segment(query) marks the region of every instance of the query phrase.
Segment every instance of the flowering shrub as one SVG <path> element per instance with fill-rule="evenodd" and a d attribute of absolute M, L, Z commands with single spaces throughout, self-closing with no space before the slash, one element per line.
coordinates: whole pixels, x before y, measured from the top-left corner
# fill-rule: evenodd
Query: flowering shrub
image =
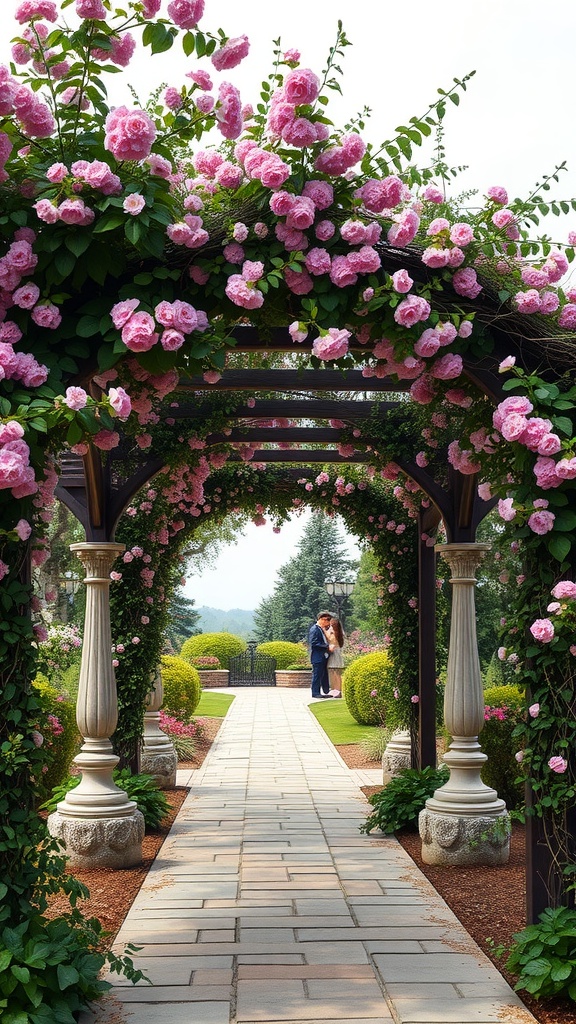
<path fill-rule="evenodd" d="M 206 656 L 200 656 L 189 659 L 189 663 L 194 667 L 201 671 L 216 670 L 221 668 L 220 662 L 217 657 L 208 655 Z"/>
<path fill-rule="evenodd" d="M 48 626 L 46 639 L 42 640 L 39 645 L 39 667 L 52 678 L 57 677 L 61 679 L 64 672 L 73 664 L 79 662 L 82 640 L 79 629 L 76 625 L 59 623 Z"/>
<path fill-rule="evenodd" d="M 187 761 L 193 759 L 196 749 L 196 742 L 204 734 L 203 722 L 199 719 L 185 722 L 161 709 L 160 714 L 160 727 L 173 743 L 179 761 Z"/>
<path fill-rule="evenodd" d="M 76 711 L 74 703 L 64 696 L 43 675 L 38 675 L 33 682 L 34 690 L 40 702 L 41 716 L 38 722 L 37 733 L 45 761 L 39 783 L 40 797 L 45 796 L 68 775 L 73 758 L 80 749 L 81 739 L 76 722 Z"/>
<path fill-rule="evenodd" d="M 523 780 L 515 754 L 515 727 L 523 720 L 525 704 L 524 693 L 516 686 L 501 686 L 484 690 L 485 709 L 484 716 L 484 726 L 479 738 L 482 751 L 489 757 L 481 772 L 483 782 L 497 791 L 499 797 L 505 801 L 508 810 L 515 810 L 522 806 L 524 801 Z"/>

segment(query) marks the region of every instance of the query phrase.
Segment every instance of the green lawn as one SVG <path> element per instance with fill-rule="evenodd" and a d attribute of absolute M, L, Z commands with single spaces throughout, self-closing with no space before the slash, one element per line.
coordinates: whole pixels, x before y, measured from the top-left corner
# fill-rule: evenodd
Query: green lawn
<path fill-rule="evenodd" d="M 215 692 L 202 692 L 200 701 L 194 713 L 194 717 L 211 717 L 224 718 L 231 704 L 234 699 L 234 695 L 225 693 Z"/>
<path fill-rule="evenodd" d="M 365 726 L 359 725 L 349 712 L 344 698 L 336 700 L 328 700 L 311 704 L 310 709 L 315 716 L 333 744 L 342 744 L 359 743 L 363 740 L 375 734 L 378 730 L 378 726 Z"/>

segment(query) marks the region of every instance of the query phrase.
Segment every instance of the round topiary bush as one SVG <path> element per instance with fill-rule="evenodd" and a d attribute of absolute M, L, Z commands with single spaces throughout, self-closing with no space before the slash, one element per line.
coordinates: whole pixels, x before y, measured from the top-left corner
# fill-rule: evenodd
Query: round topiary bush
<path fill-rule="evenodd" d="M 161 674 L 164 691 L 163 710 L 181 721 L 188 722 L 191 718 L 199 702 L 201 693 L 201 683 L 198 671 L 181 657 L 170 655 L 162 655 L 161 660 Z"/>
<path fill-rule="evenodd" d="M 383 725 L 394 730 L 405 726 L 401 702 L 395 698 L 394 692 L 398 682 L 397 673 L 388 653 L 384 650 L 360 656 L 345 670 L 343 677 L 343 692 L 349 711 L 358 723 L 364 725 Z"/>
<path fill-rule="evenodd" d="M 479 740 L 482 750 L 487 755 L 488 760 L 482 769 L 481 776 L 483 782 L 495 790 L 510 810 L 519 808 L 523 802 L 523 782 L 518 764 L 515 758 L 517 748 L 512 735 L 516 726 L 523 716 L 525 705 L 524 693 L 516 686 L 505 685 L 488 688 L 484 692 L 485 714 L 484 726 L 480 734 Z"/>
<path fill-rule="evenodd" d="M 181 647 L 180 656 L 188 662 L 193 658 L 206 655 L 217 657 L 222 668 L 227 670 L 229 666 L 229 659 L 243 652 L 247 646 L 246 641 L 242 638 L 226 632 L 198 634 L 188 638 Z"/>
<path fill-rule="evenodd" d="M 46 769 L 41 778 L 39 788 L 42 797 L 49 795 L 53 787 L 58 785 L 68 776 L 73 758 L 80 749 L 81 739 L 76 722 L 76 711 L 74 703 L 61 694 L 57 688 L 51 685 L 46 676 L 40 674 L 33 680 L 33 686 L 41 707 L 41 714 L 38 724 L 38 732 L 43 738 L 43 748 L 46 753 Z"/>
<path fill-rule="evenodd" d="M 279 640 L 262 643 L 258 645 L 257 652 L 276 658 L 276 669 L 281 671 L 287 669 L 289 665 L 296 663 L 300 664 L 309 662 L 308 652 L 303 644 Z"/>

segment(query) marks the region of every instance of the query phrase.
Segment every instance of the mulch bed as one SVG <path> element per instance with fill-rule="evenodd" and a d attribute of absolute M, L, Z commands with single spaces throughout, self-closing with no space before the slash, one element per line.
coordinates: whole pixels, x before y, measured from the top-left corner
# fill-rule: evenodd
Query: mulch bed
<path fill-rule="evenodd" d="M 496 946 L 500 944 L 509 945 L 513 934 L 523 928 L 525 923 L 525 892 L 524 831 L 522 826 L 514 825 L 509 864 L 502 867 L 474 866 L 458 869 L 426 865 L 421 861 L 419 836 L 415 833 L 405 832 L 398 835 L 398 840 L 478 944 L 483 949 L 511 985 L 515 980 L 505 972 L 502 961 L 495 958 L 486 942 L 490 937 Z M 135 868 L 117 871 L 80 869 L 74 874 L 90 889 L 90 899 L 81 905 L 84 915 L 98 917 L 107 932 L 107 945 L 111 944 L 127 913 L 187 794 L 187 789 L 180 788 L 166 793 L 171 809 L 161 828 L 145 836 L 143 844 L 143 863 Z M 536 1001 L 521 992 L 521 998 L 540 1024 L 576 1024 L 576 1008 L 572 1002 L 557 1000 Z M 221 719 L 206 719 L 205 735 L 199 742 L 194 760 L 179 767 L 198 768 L 202 763 L 221 724 Z M 379 765 L 367 760 L 358 744 L 336 746 L 339 753 L 350 769 L 374 769 Z M 67 908 L 61 900 L 54 899 L 50 912 L 55 915 Z M 363 787 L 367 797 L 382 787 Z"/>

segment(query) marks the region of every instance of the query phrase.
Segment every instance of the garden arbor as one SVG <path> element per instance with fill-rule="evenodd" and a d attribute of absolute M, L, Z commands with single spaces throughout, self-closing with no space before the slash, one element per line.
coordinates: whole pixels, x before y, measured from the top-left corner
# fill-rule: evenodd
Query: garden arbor
<path fill-rule="evenodd" d="M 131 545 L 120 557 L 147 591 L 148 620 L 159 616 L 152 593 L 169 587 L 169 570 L 156 574 L 139 536 L 159 555 L 190 516 L 204 515 L 212 470 L 239 467 L 228 488 L 241 506 L 242 468 L 228 451 L 299 467 L 304 489 L 320 500 L 328 474 L 306 477 L 304 467 L 365 463 L 376 493 L 378 475 L 394 480 L 420 550 L 420 632 L 422 693 L 432 676 L 433 533 L 442 518 L 450 547 L 473 545 L 476 525 L 495 497 L 521 548 L 525 570 L 501 650 L 515 662 L 534 702 L 517 739 L 547 860 L 530 872 L 531 913 L 572 899 L 564 884 L 575 866 L 573 814 L 576 732 L 574 713 L 576 465 L 574 354 L 576 291 L 559 285 L 575 255 L 576 233 L 557 246 L 530 238 L 539 214 L 571 207 L 545 201 L 556 171 L 527 200 L 510 199 L 504 186 L 490 186 L 474 210 L 449 199 L 442 141 L 421 170 L 413 165 L 413 150 L 441 128 L 448 103 L 458 104 L 471 76 L 455 80 L 421 116 L 412 118 L 379 146 L 366 144 L 361 117 L 340 132 L 326 115 L 347 41 L 341 23 L 321 74 L 300 65 L 300 52 L 279 50 L 254 107 L 244 104 L 227 74 L 248 54 L 249 41 L 199 29 L 203 0 L 177 0 L 162 14 L 162 0 L 128 0 L 123 11 L 99 0 L 77 0 L 70 28 L 54 0 L 22 0 L 16 11 L 14 64 L 0 68 L 0 572 L 3 618 L 0 645 L 1 812 L 0 955 L 13 957 L 13 924 L 25 949 L 52 944 L 79 980 L 86 952 L 98 944 L 79 919 L 46 923 L 46 898 L 62 868 L 34 810 L 35 782 L 43 768 L 37 704 L 28 686 L 36 667 L 28 559 L 42 560 L 46 511 L 58 477 L 46 454 L 62 459 L 60 492 L 87 530 L 78 552 L 86 563 L 92 633 L 82 686 L 85 775 L 66 825 L 85 851 L 102 845 L 104 861 L 138 848 L 139 816 L 111 782 L 115 692 L 111 673 L 108 599 L 117 525 Z M 110 106 L 105 73 L 128 64 L 137 45 L 130 29 L 157 55 L 181 41 L 185 55 L 212 62 L 156 96 L 148 109 Z M 335 479 L 336 499 L 362 509 L 362 534 L 378 547 L 390 521 L 367 510 L 368 489 L 351 493 Z M 32 958 L 13 977 L 9 1008 L 38 1010 Z M 470 571 L 454 573 L 470 663 L 474 653 Z M 271 439 L 254 417 L 265 417 L 300 443 L 314 443 L 313 451 L 257 449 Z M 82 1007 L 98 986 L 96 957 L 84 985 L 70 984 L 61 1013 Z M 136 703 L 159 653 L 152 640 L 134 647 L 147 657 L 127 688 Z M 431 704 L 422 698 L 421 758 L 431 760 Z M 412 402 L 380 403 L 373 396 L 409 388 Z M 262 471 L 248 485 L 279 507 Z M 165 480 L 163 493 L 136 498 L 147 481 Z M 155 501 L 163 501 L 162 525 L 145 528 Z M 205 131 L 221 133 L 221 146 L 197 147 Z M 200 418 L 196 413 L 207 384 L 215 389 Z M 349 384 L 351 396 L 371 394 L 370 404 L 340 397 Z M 396 536 L 396 556 L 411 547 Z"/>
<path fill-rule="evenodd" d="M 435 551 L 429 539 L 442 519 L 450 552 L 470 553 L 483 548 L 474 543 L 476 527 L 495 502 L 479 499 L 474 475 L 465 476 L 445 463 L 446 453 L 442 451 L 435 467 L 424 467 L 396 452 L 394 436 L 403 419 L 410 419 L 411 406 L 400 384 L 388 378 L 373 378 L 368 385 L 359 370 L 346 371 L 245 368 L 226 371 L 220 381 L 208 386 L 202 378 L 181 381 L 164 416 L 179 439 L 202 436 L 205 452 L 227 445 L 230 469 L 235 461 L 242 464 L 236 448 L 251 447 L 251 462 L 261 466 L 282 465 L 302 481 L 314 477 L 322 466 L 370 465 L 375 471 L 382 462 L 382 431 L 389 433 L 385 462 L 393 460 L 429 499 L 417 512 L 417 573 L 415 579 L 418 610 L 418 723 L 415 756 L 419 767 L 436 763 Z M 77 545 L 79 555 L 85 559 L 89 550 L 102 552 L 112 562 L 121 549 L 114 543 L 116 524 L 124 511 L 165 466 L 167 456 L 161 440 L 146 453 L 135 454 L 127 439 L 105 457 L 92 447 L 81 462 L 79 458 L 65 458 L 56 493 L 80 519 L 86 531 L 87 545 Z M 483 760 L 476 739 L 484 718 L 474 630 L 473 596 L 452 637 L 453 660 L 458 664 L 449 685 L 450 699 L 461 712 L 470 699 L 461 692 L 464 685 L 476 690 L 474 715 L 468 720 L 460 714 L 459 735 L 470 735 L 473 749 L 467 761 L 460 750 L 453 765 L 457 777 L 460 772 L 459 813 L 476 820 L 473 859 L 481 859 L 476 834 L 487 828 L 487 821 L 504 813 L 504 805 L 479 780 Z M 262 344 L 251 327 L 236 331 L 236 353 L 252 353 Z M 217 395 L 227 397 L 226 409 L 220 413 L 221 430 L 209 430 L 211 396 L 217 406 Z M 73 802 L 60 808 L 64 821 L 54 819 L 51 826 L 66 836 L 66 818 L 75 818 Z M 274 341 L 275 352 L 292 351 L 292 342 L 287 332 L 276 331 Z M 477 804 L 461 797 L 462 781 L 474 776 Z M 501 832 L 500 840 L 490 846 L 489 857 L 506 858 L 507 836 Z M 86 640 L 86 662 L 91 663 L 90 643 L 110 643 L 106 628 Z M 80 691 L 84 695 L 102 685 L 96 674 Z M 345 445 L 351 433 L 362 438 L 362 446 Z M 471 847 L 467 830 L 457 847 Z M 380 431 L 381 437 L 370 445 L 374 424 Z M 131 811 L 123 805 L 118 816 L 126 818 Z M 88 574 L 87 587 L 101 586 Z M 444 811 L 454 814 L 449 798 Z M 97 702 L 105 707 L 109 696 Z M 101 765 L 86 765 L 100 772 Z M 115 854 L 106 854 L 114 864 Z"/>

